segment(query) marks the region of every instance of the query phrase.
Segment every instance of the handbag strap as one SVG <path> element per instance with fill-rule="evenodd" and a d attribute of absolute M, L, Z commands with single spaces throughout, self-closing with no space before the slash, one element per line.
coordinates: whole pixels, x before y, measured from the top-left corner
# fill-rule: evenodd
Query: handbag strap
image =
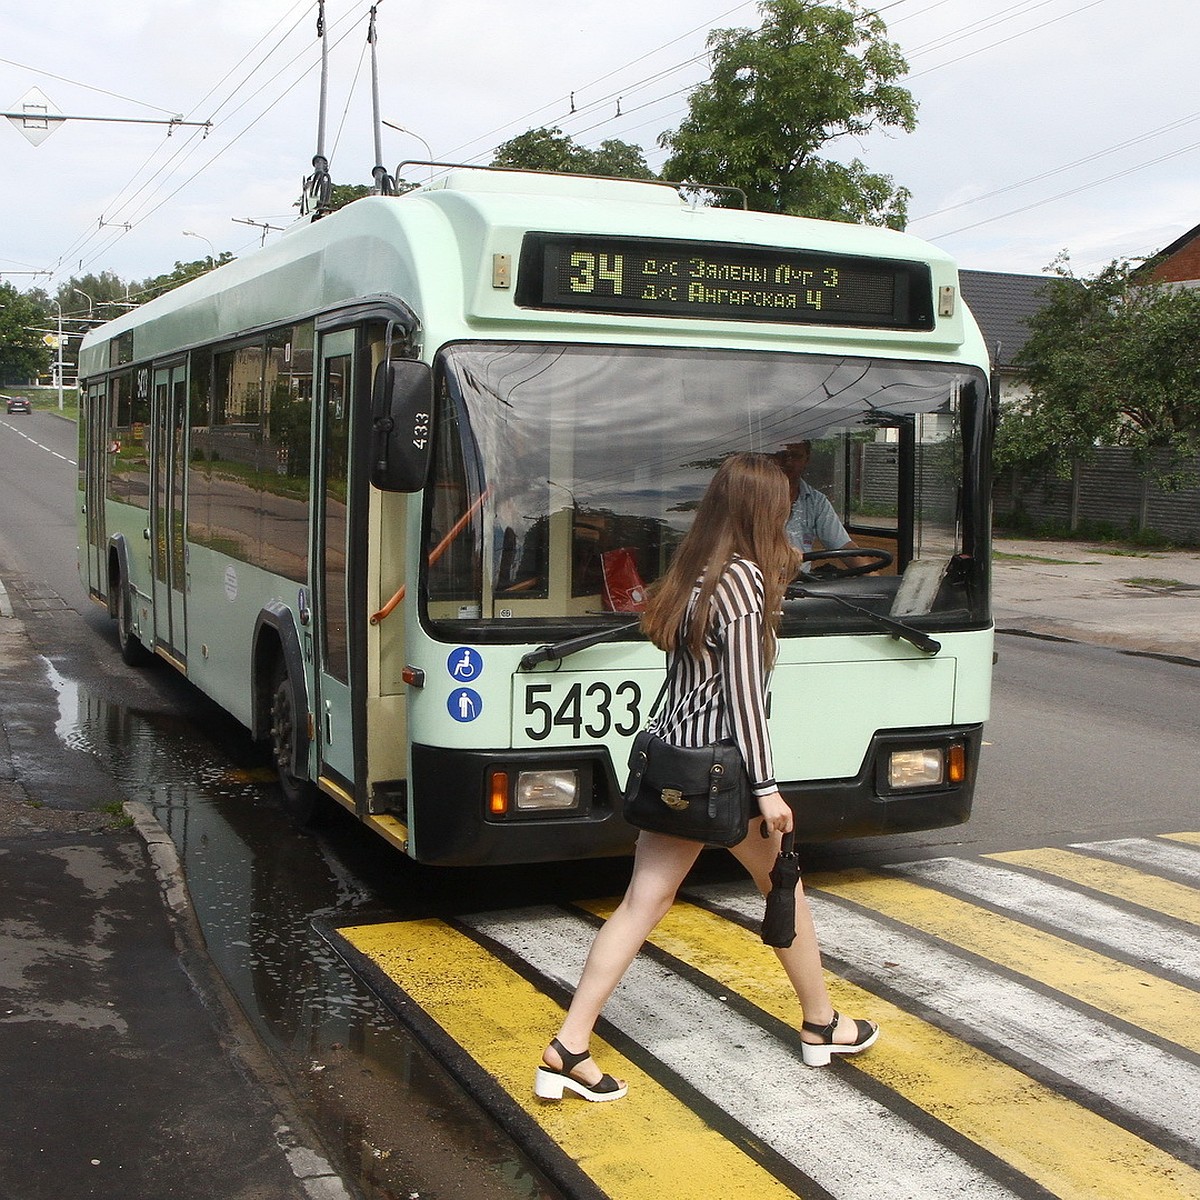
<path fill-rule="evenodd" d="M 679 665 L 679 657 L 678 652 L 673 663 L 668 652 L 665 656 L 668 666 L 663 682 L 649 711 L 643 728 L 648 728 L 655 716 L 666 694 L 671 681 L 674 677 Z"/>

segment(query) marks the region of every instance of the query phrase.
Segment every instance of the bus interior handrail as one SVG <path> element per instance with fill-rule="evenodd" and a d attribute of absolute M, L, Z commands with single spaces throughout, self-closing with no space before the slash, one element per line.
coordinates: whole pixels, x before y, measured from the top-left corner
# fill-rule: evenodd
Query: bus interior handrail
<path fill-rule="evenodd" d="M 428 555 L 427 565 L 432 566 L 437 562 L 489 497 L 493 489 L 490 485 L 480 495 Z M 370 625 L 377 625 L 391 613 L 403 600 L 406 594 L 406 581 L 379 610 L 370 617 Z"/>

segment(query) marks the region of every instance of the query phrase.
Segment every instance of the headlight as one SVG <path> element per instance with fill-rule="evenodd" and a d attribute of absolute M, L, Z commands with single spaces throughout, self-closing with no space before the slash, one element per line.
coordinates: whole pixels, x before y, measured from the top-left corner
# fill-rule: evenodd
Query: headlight
<path fill-rule="evenodd" d="M 522 771 L 518 774 L 515 795 L 516 808 L 520 811 L 561 810 L 577 808 L 579 801 L 580 791 L 578 771 L 573 769 Z"/>
<path fill-rule="evenodd" d="M 590 769 L 585 765 L 566 768 L 515 770 L 511 767 L 495 767 L 488 773 L 486 802 L 488 815 L 493 818 L 535 818 L 540 815 L 567 814 L 586 814 L 587 798 L 590 793 Z"/>
<path fill-rule="evenodd" d="M 965 751 L 961 744 L 956 743 L 949 746 L 915 749 L 894 750 L 889 754 L 887 773 L 888 786 L 893 789 L 927 788 L 964 782 L 965 774 Z"/>

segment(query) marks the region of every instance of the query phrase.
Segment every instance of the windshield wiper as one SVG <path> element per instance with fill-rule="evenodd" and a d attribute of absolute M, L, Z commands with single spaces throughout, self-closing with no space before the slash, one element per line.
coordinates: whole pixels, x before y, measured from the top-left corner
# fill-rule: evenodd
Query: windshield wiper
<path fill-rule="evenodd" d="M 607 629 L 579 636 L 551 644 L 543 645 L 525 654 L 520 661 L 519 670 L 527 671 L 543 662 L 559 660 L 637 627 L 641 623 L 639 619 Z"/>
<path fill-rule="evenodd" d="M 840 596 L 823 592 L 816 592 L 802 586 L 792 585 L 787 592 L 787 598 L 832 600 L 858 615 L 862 616 L 891 633 L 893 637 L 905 640 L 924 653 L 935 656 L 941 649 L 941 643 L 918 630 L 898 620 L 850 603 Z"/>

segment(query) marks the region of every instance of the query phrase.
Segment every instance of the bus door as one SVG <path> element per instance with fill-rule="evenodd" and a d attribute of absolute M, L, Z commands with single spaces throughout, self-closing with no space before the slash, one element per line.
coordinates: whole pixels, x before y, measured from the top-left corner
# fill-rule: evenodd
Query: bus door
<path fill-rule="evenodd" d="M 186 370 L 184 362 L 155 368 L 151 425 L 153 436 L 151 473 L 153 498 L 150 517 L 155 644 L 166 651 L 182 666 L 186 664 L 186 642 L 184 600 L 186 580 L 184 541 L 186 458 L 184 439 L 187 415 Z"/>
<path fill-rule="evenodd" d="M 348 571 L 350 428 L 351 401 L 354 394 L 354 364 L 355 332 L 347 330 L 323 335 L 320 347 L 317 402 L 319 421 L 317 498 L 318 510 L 313 525 L 315 541 L 315 598 L 318 666 L 319 752 L 322 767 L 327 766 L 351 782 L 355 778 L 351 700 Z"/>
<path fill-rule="evenodd" d="M 106 573 L 106 533 L 105 504 L 110 447 L 106 398 L 107 386 L 103 383 L 88 385 L 85 402 L 86 406 L 81 436 L 80 459 L 84 473 L 84 513 L 86 533 L 86 583 L 89 591 L 99 595 L 107 594 Z"/>

